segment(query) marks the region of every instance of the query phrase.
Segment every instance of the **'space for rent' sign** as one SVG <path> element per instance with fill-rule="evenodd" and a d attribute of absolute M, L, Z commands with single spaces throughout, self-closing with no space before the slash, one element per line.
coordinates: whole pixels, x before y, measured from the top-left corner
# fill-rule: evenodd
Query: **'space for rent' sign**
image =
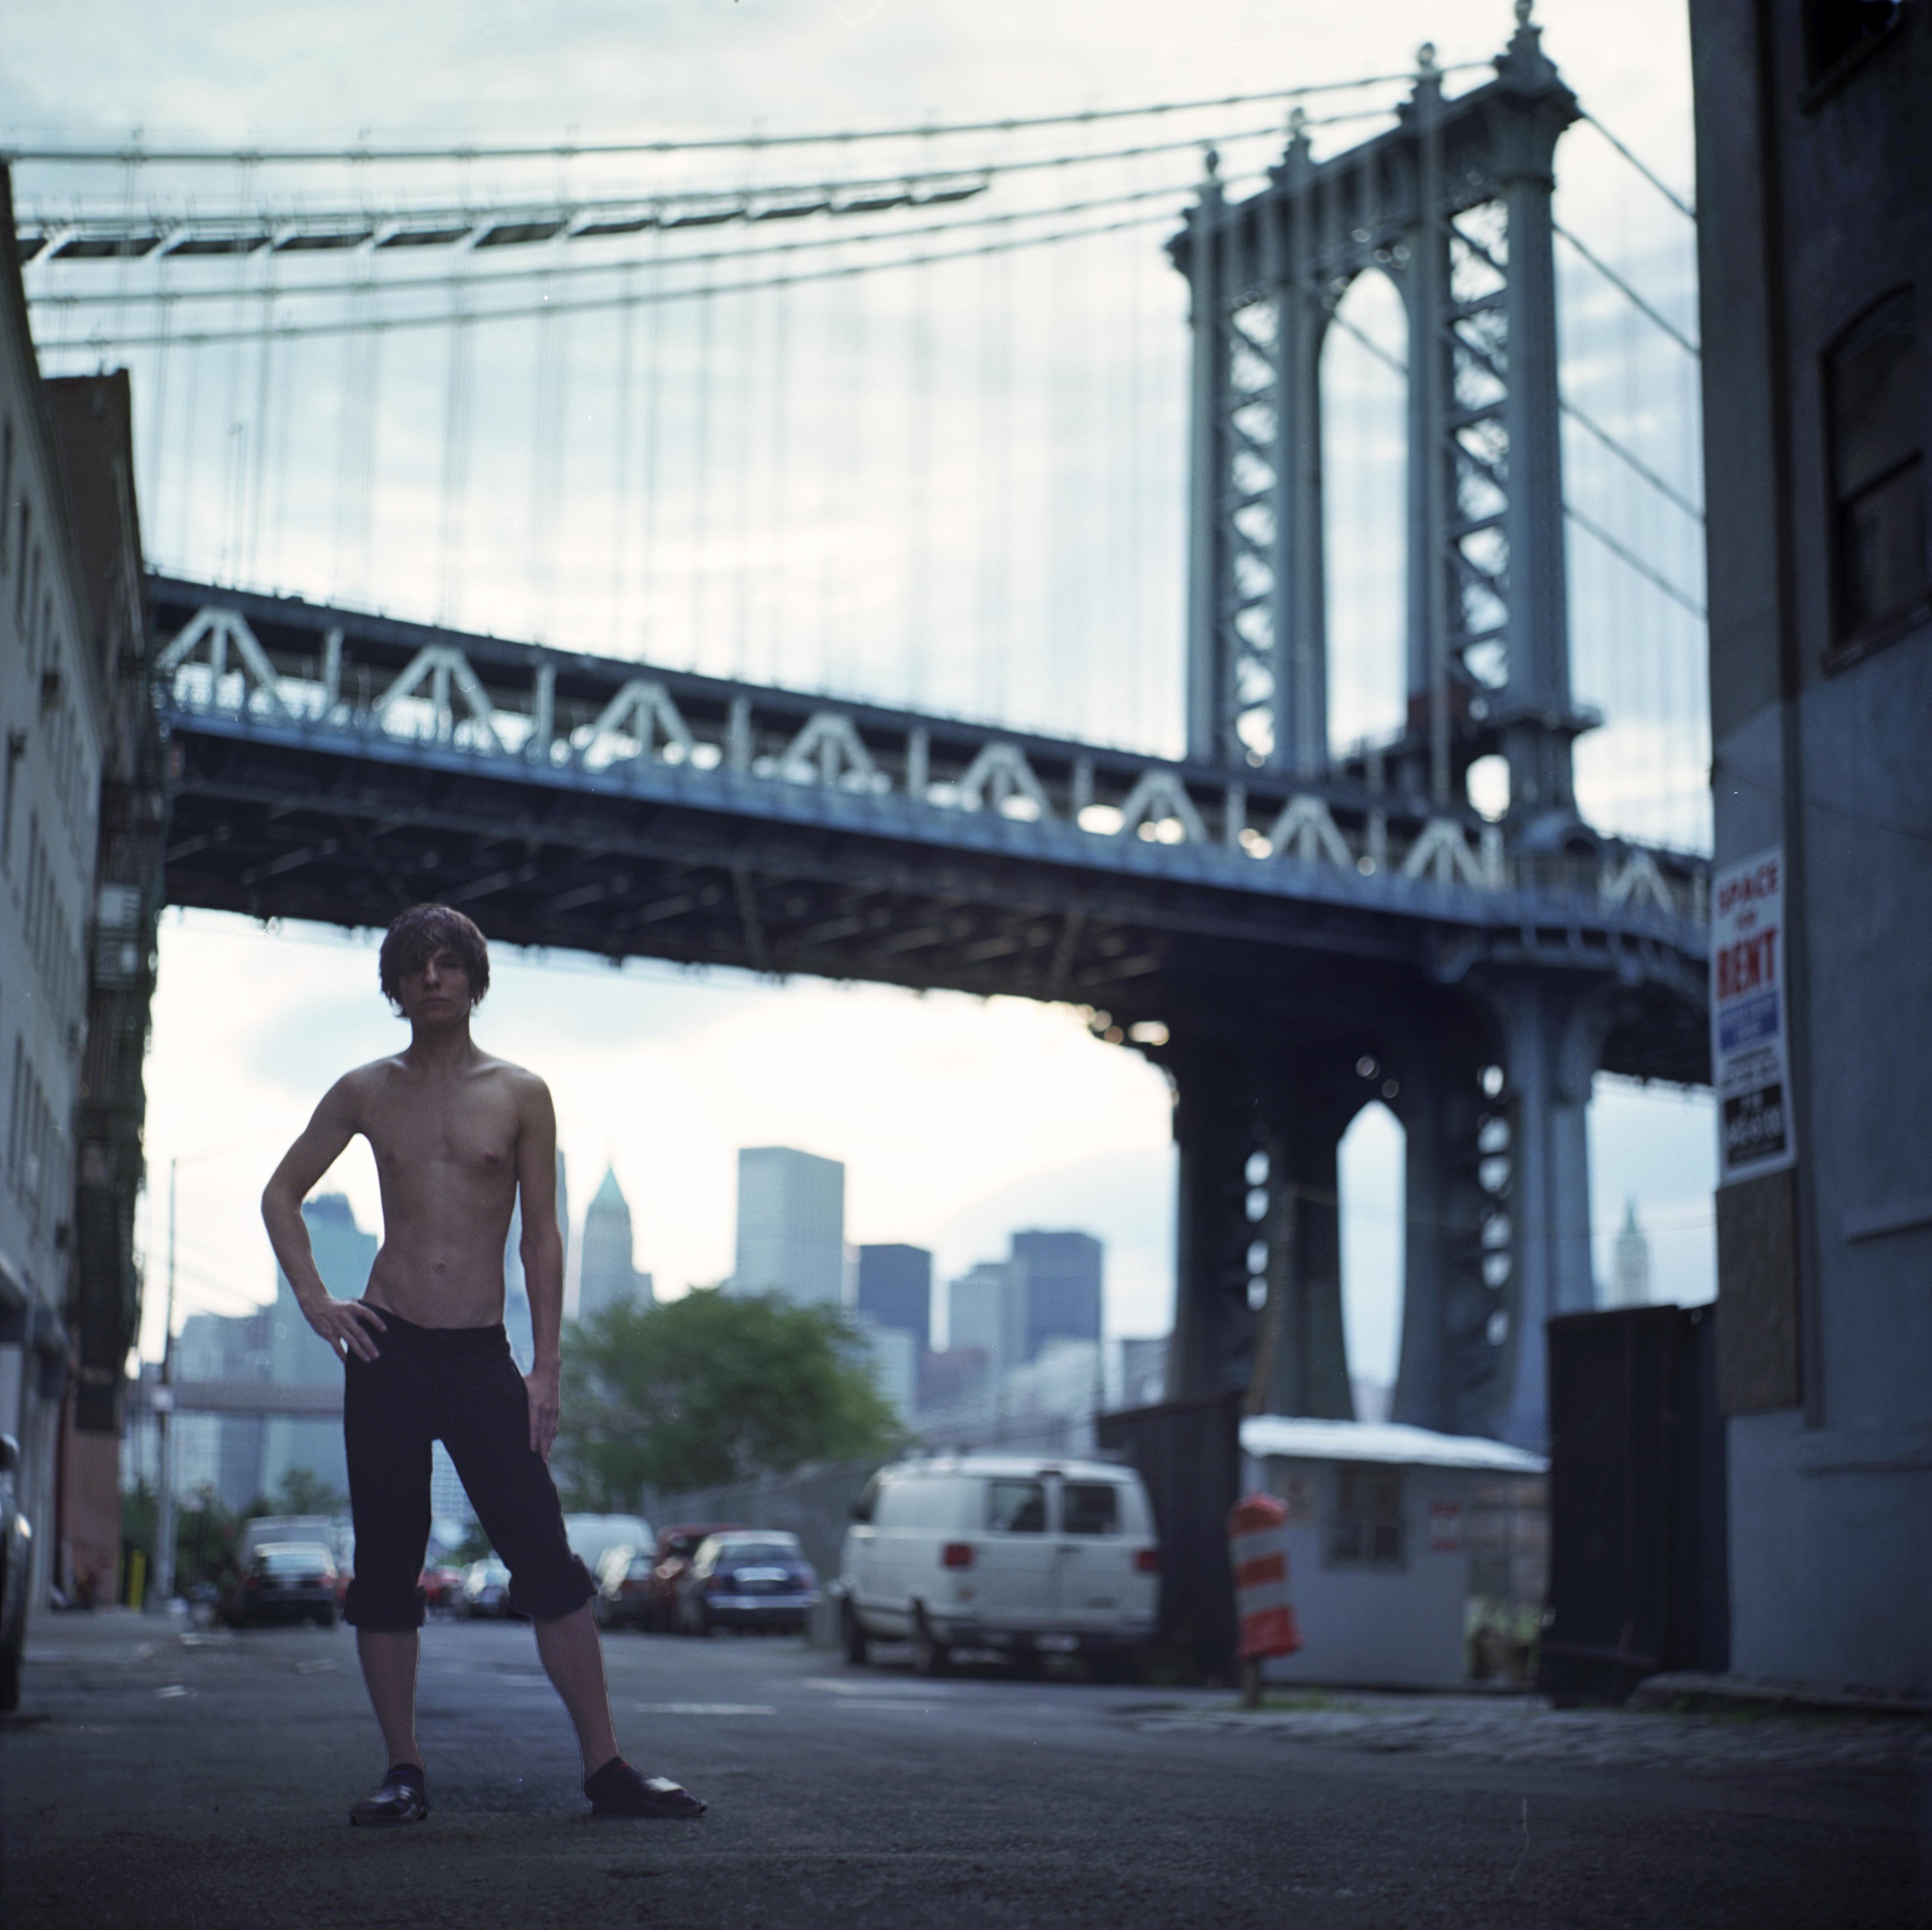
<path fill-rule="evenodd" d="M 1795 1157 L 1790 1089 L 1783 854 L 1780 846 L 1725 868 L 1714 875 L 1710 965 L 1713 1074 L 1718 1109 L 1720 1185 L 1790 1166 Z"/>

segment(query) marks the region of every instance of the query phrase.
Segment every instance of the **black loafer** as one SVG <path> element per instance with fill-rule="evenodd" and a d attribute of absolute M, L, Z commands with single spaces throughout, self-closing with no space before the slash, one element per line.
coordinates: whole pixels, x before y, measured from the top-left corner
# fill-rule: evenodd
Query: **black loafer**
<path fill-rule="evenodd" d="M 352 1826 L 388 1826 L 422 1822 L 429 1814 L 424 1770 L 418 1766 L 406 1764 L 392 1766 L 378 1788 L 356 1802 L 349 1814 Z"/>
<path fill-rule="evenodd" d="M 708 1806 L 670 1779 L 661 1777 L 645 1778 L 620 1757 L 604 1765 L 585 1781 L 584 1791 L 591 1801 L 593 1815 L 658 1820 L 694 1820 L 704 1814 Z"/>

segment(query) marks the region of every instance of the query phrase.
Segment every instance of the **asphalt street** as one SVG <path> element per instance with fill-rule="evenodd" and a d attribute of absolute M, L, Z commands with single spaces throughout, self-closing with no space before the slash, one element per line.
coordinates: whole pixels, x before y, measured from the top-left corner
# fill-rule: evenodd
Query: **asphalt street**
<path fill-rule="evenodd" d="M 1726 1718 L 1628 1712 L 1555 1712 L 1525 1700 L 1298 1694 L 1254 1716 L 1236 1713 L 1227 1694 L 1013 1680 L 992 1667 L 927 1683 L 901 1662 L 860 1670 L 794 1640 L 608 1636 L 612 1698 L 626 1753 L 644 1770 L 680 1779 L 713 1805 L 695 1825 L 593 1820 L 582 1799 L 571 1732 L 520 1625 L 434 1622 L 426 1632 L 419 1701 L 434 1814 L 406 1830 L 351 1830 L 346 1812 L 384 1766 L 346 1628 L 193 1631 L 165 1617 L 106 1612 L 45 1618 L 32 1628 L 22 1708 L 0 1725 L 0 1915 L 10 1930 L 116 1926 L 670 1925 L 734 1930 L 1002 1926 L 1924 1926 L 1932 1923 L 1932 1725 L 1894 1718 Z"/>

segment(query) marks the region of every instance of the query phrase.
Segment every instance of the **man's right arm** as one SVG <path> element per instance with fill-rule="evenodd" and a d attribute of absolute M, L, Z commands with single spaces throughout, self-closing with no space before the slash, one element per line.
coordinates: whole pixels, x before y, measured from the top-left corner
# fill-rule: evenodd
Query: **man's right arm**
<path fill-rule="evenodd" d="M 304 1316 L 340 1358 L 346 1350 L 368 1361 L 378 1352 L 372 1336 L 385 1325 L 376 1311 L 361 1301 L 340 1301 L 331 1295 L 316 1268 L 302 1208 L 304 1200 L 360 1128 L 356 1075 L 350 1073 L 332 1086 L 272 1175 L 261 1199 L 262 1217 L 273 1249 Z"/>

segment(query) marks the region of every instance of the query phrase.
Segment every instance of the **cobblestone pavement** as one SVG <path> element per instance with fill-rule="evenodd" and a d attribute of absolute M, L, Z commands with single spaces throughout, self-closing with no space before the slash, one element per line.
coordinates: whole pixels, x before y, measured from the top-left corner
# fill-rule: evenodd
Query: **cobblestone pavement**
<path fill-rule="evenodd" d="M 1421 1698 L 1410 1695 L 1275 1693 L 1260 1711 L 1244 1711 L 1230 1704 L 1138 1709 L 1130 1717 L 1136 1727 L 1154 1731 L 1220 1727 L 1276 1734 L 1284 1741 L 1376 1754 L 1413 1753 L 1479 1760 L 1730 1772 L 1746 1766 L 1897 1769 L 1932 1765 L 1932 1720 L 1823 1712 L 1814 1714 L 1684 1714 L 1652 1710 L 1557 1709 L 1538 1697 Z"/>

